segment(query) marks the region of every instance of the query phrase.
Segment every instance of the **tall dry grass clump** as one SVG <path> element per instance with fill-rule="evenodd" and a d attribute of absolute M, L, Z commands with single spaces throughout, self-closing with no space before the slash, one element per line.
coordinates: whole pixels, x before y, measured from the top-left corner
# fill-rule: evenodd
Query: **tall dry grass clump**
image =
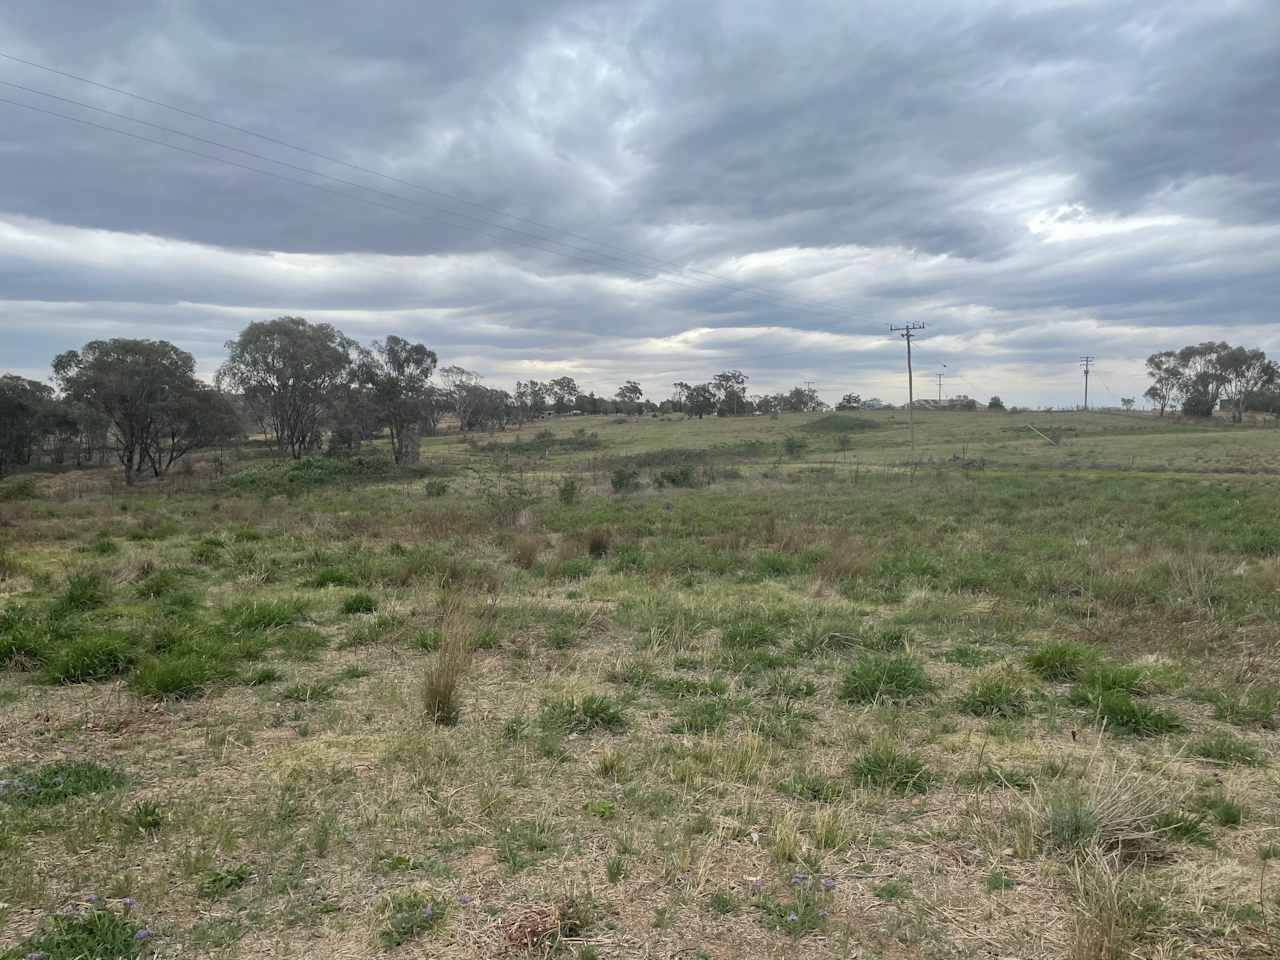
<path fill-rule="evenodd" d="M 461 597 L 454 592 L 446 592 L 441 601 L 440 643 L 424 673 L 421 688 L 421 696 L 424 716 L 439 725 L 451 726 L 457 723 L 461 716 L 460 687 L 471 666 L 476 623 Z"/>
<path fill-rule="evenodd" d="M 1161 773 L 1145 773 L 1135 764 L 1122 767 L 1116 760 L 1097 758 L 1093 762 L 1089 776 L 1082 781 L 1041 783 L 1032 781 L 1030 795 L 1023 798 L 1023 808 L 1017 816 L 1018 844 L 1026 853 L 1047 850 L 1067 851 L 1079 855 L 1093 849 L 1130 856 L 1160 840 L 1168 831 L 1171 815 L 1178 809 L 1179 798 Z"/>
<path fill-rule="evenodd" d="M 1088 849 L 1071 865 L 1072 909 L 1070 937 L 1067 956 L 1071 960 L 1127 960 L 1135 955 L 1135 948 L 1152 934 L 1161 921 L 1158 899 L 1148 895 L 1141 882 L 1122 862 L 1118 853 L 1106 853 L 1095 846 Z"/>

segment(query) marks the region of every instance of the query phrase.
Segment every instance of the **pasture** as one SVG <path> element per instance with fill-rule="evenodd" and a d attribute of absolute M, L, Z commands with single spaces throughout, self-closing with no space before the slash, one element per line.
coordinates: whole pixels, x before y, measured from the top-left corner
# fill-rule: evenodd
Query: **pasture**
<path fill-rule="evenodd" d="M 918 413 L 915 465 L 901 412 L 701 420 L 567 417 L 494 436 L 426 438 L 420 467 L 398 472 L 373 446 L 353 460 L 274 461 L 247 450 L 217 476 L 206 459 L 190 473 L 124 492 L 109 469 L 0 481 L 0 958 L 182 957 L 949 958 L 1269 957 L 1280 947 L 1280 429 L 1187 424 L 1125 414 Z"/>

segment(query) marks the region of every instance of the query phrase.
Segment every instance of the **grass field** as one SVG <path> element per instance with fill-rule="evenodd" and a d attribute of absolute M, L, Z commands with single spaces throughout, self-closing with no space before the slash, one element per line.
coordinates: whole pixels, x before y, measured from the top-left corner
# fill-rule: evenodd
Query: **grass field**
<path fill-rule="evenodd" d="M 1120 414 L 921 414 L 913 467 L 904 413 L 701 420 L 569 418 L 471 442 L 450 435 L 424 441 L 422 467 L 398 473 L 374 451 L 355 461 L 280 463 L 247 456 L 218 478 L 207 467 L 123 494 L 110 471 L 8 479 L 0 496 L 0 957 L 499 957 L 1262 958 L 1280 954 L 1280 429 L 1188 425 Z"/>

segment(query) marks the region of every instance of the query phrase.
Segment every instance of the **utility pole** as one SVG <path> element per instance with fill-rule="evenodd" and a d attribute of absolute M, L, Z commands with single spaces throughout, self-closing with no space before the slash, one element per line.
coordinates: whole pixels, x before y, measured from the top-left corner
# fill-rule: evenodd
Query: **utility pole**
<path fill-rule="evenodd" d="M 890 326 L 890 331 L 899 333 L 901 338 L 906 341 L 907 353 L 908 388 L 909 395 L 908 414 L 911 451 L 913 462 L 915 458 L 915 448 L 913 414 L 914 398 L 911 345 L 914 332 L 925 329 L 925 324 L 921 322 L 910 322 L 900 327 Z"/>
<path fill-rule="evenodd" d="M 941 405 L 943 396 L 943 381 L 945 374 L 939 372 L 935 374 L 938 386 L 938 393 L 937 398 L 939 405 Z"/>
<path fill-rule="evenodd" d="M 1088 385 L 1091 366 L 1096 362 L 1095 356 L 1081 356 L 1079 363 L 1083 369 L 1084 379 L 1084 410 L 1088 411 Z"/>

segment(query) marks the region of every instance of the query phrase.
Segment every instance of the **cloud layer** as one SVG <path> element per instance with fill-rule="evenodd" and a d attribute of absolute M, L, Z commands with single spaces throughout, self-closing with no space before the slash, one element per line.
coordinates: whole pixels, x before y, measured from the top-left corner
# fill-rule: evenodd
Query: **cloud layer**
<path fill-rule="evenodd" d="M 918 371 L 947 368 L 951 390 L 1027 403 L 1071 403 L 1077 394 L 1076 356 L 1096 353 L 1104 401 L 1141 393 L 1144 355 L 1211 335 L 1280 351 L 1280 7 L 1266 0 L 1197 4 L 1127 0 L 1096 2 L 721 3 L 473 2 L 455 4 L 288 2 L 259 5 L 131 0 L 70 6 L 22 0 L 0 12 L 0 51 L 137 93 L 379 173 L 382 177 L 1 58 L 0 97 L 174 145 L 202 157 L 0 102 L 0 368 L 44 376 L 52 353 L 106 335 L 166 337 L 191 350 L 210 373 L 226 339 L 248 321 L 290 312 L 332 321 L 363 340 L 393 332 L 426 340 L 446 359 L 476 368 L 495 383 L 567 373 L 603 392 L 632 377 L 662 396 L 670 383 L 740 366 L 762 390 L 814 379 L 828 400 L 849 389 L 896 399 L 906 391 L 889 322 L 926 321 Z M 145 126 L 66 102 L 67 98 L 153 124 Z"/>

